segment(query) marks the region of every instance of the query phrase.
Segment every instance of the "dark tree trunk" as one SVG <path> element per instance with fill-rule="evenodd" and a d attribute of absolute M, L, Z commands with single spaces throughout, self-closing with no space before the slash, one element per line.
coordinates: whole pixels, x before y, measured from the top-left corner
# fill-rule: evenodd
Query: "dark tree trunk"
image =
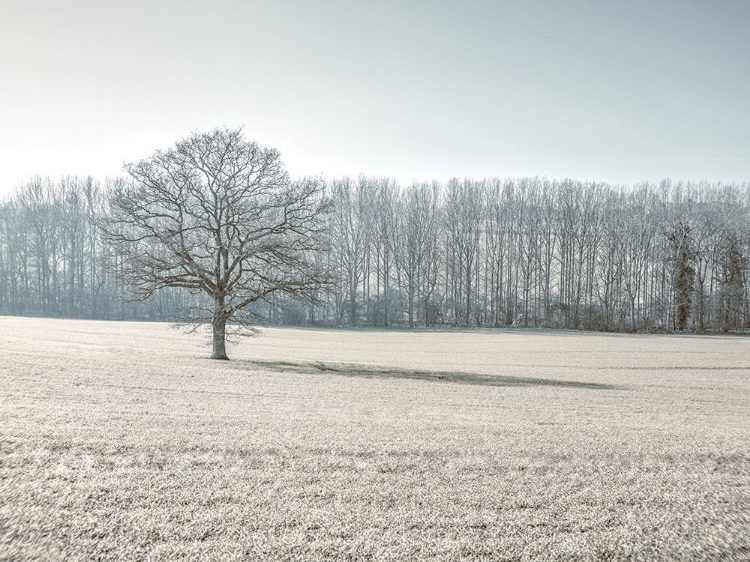
<path fill-rule="evenodd" d="M 350 322 L 352 326 L 356 326 L 357 322 L 357 309 L 356 290 L 357 286 L 355 277 L 351 276 L 349 281 L 350 303 Z"/>
<path fill-rule="evenodd" d="M 220 318 L 218 319 L 214 319 L 212 323 L 213 335 L 213 349 L 211 359 L 222 360 L 228 360 L 228 357 L 226 353 L 226 318 Z"/>
<path fill-rule="evenodd" d="M 467 263 L 466 286 L 467 287 L 466 304 L 465 321 L 467 327 L 470 326 L 471 312 L 471 263 Z"/>
<path fill-rule="evenodd" d="M 414 327 L 414 291 L 412 287 L 412 283 L 411 280 L 409 285 L 408 300 L 408 317 L 409 327 L 412 328 Z"/>

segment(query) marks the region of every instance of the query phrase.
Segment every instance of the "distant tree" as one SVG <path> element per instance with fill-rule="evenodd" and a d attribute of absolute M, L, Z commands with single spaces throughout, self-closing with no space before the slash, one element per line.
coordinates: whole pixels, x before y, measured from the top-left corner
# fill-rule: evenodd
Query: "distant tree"
<path fill-rule="evenodd" d="M 721 287 L 719 292 L 720 300 L 720 317 L 719 321 L 722 331 L 727 332 L 732 328 L 741 326 L 740 318 L 742 313 L 742 303 L 744 291 L 744 280 L 743 271 L 745 267 L 745 260 L 741 253 L 740 246 L 735 237 L 731 234 L 726 237 L 725 249 L 721 258 Z"/>
<path fill-rule="evenodd" d="M 348 293 L 349 323 L 353 326 L 357 324 L 358 313 L 357 300 L 357 289 L 364 273 L 366 236 L 366 224 L 363 217 L 367 209 L 363 206 L 364 199 L 362 195 L 362 182 L 356 183 L 350 178 L 344 177 L 333 182 L 332 191 L 333 210 L 330 235 L 332 240 L 331 246 L 336 248 L 336 257 L 339 265 L 346 277 L 346 289 Z"/>
<path fill-rule="evenodd" d="M 249 324 L 255 317 L 248 307 L 261 301 L 272 303 L 272 297 L 280 293 L 303 301 L 312 299 L 328 281 L 328 275 L 311 256 L 322 246 L 322 218 L 328 206 L 322 181 L 314 178 L 291 182 L 277 151 L 246 140 L 241 130 L 216 129 L 210 132 L 193 134 L 166 151 L 158 150 L 149 158 L 124 167 L 134 181 L 117 187 L 111 196 L 111 215 L 105 228 L 107 238 L 123 256 L 122 271 L 135 299 L 145 299 L 161 289 L 174 287 L 208 295 L 208 306 L 195 305 L 186 312 L 185 320 L 194 325 L 211 323 L 213 335 L 212 359 L 228 359 L 225 345 L 228 321 L 241 326 Z"/>
<path fill-rule="evenodd" d="M 478 259 L 482 217 L 484 204 L 483 197 L 483 183 L 470 180 L 460 181 L 454 178 L 448 181 L 446 194 L 444 215 L 445 229 L 448 234 L 448 249 L 451 257 L 450 264 L 452 297 L 454 304 L 454 322 L 458 325 L 462 316 L 466 327 L 471 324 L 473 280 Z"/>
<path fill-rule="evenodd" d="M 435 218 L 434 191 L 428 183 L 413 184 L 408 190 L 400 194 L 396 230 L 397 242 L 395 256 L 396 263 L 402 272 L 401 276 L 404 286 L 400 288 L 407 294 L 407 310 L 409 327 L 415 327 L 415 300 L 418 290 L 421 285 L 421 276 L 427 273 L 428 269 L 426 259 L 429 254 L 431 241 L 435 239 Z"/>
<path fill-rule="evenodd" d="M 668 234 L 668 238 L 672 243 L 675 249 L 675 268 L 674 285 L 676 313 L 675 318 L 676 330 L 685 330 L 688 326 L 688 322 L 690 317 L 695 279 L 695 271 L 693 264 L 695 256 L 691 246 L 691 228 L 681 220 L 677 227 Z"/>

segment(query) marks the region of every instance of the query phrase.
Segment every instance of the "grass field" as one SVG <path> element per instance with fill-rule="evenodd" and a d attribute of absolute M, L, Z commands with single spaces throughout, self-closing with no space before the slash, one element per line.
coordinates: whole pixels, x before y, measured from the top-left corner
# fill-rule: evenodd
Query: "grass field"
<path fill-rule="evenodd" d="M 0 559 L 236 559 L 291 560 L 750 560 L 750 338 L 708 336 L 642 336 L 562 332 L 360 331 L 272 329 L 229 350 L 232 362 L 211 362 L 203 339 L 170 330 L 167 325 L 0 318 Z"/>

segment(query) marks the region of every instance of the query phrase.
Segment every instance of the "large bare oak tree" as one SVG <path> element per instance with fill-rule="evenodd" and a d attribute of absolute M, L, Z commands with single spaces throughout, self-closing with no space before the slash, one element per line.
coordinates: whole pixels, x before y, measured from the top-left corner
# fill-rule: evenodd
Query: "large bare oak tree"
<path fill-rule="evenodd" d="M 227 322 L 245 326 L 251 319 L 246 307 L 280 293 L 303 300 L 311 300 L 328 281 L 327 274 L 309 258 L 322 247 L 322 218 L 327 209 L 323 182 L 315 177 L 292 182 L 285 170 L 278 151 L 247 140 L 241 130 L 218 129 L 205 133 L 195 133 L 166 151 L 158 150 L 151 157 L 124 167 L 133 180 L 114 189 L 111 202 L 111 218 L 106 229 L 108 238 L 123 256 L 122 269 L 137 299 L 146 299 L 161 288 L 176 287 L 207 294 L 211 306 L 192 309 L 186 319 L 193 324 L 211 323 L 213 332 L 213 359 L 227 359 L 226 346 Z"/>

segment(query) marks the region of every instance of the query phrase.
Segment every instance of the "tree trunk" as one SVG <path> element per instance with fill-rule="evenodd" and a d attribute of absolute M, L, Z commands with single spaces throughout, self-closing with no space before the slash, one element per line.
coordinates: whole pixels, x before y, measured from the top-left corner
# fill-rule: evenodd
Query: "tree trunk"
<path fill-rule="evenodd" d="M 470 262 L 467 263 L 466 286 L 467 293 L 466 298 L 466 308 L 465 317 L 466 327 L 470 326 L 471 310 L 471 269 L 472 267 Z"/>
<path fill-rule="evenodd" d="M 212 323 L 213 335 L 213 351 L 210 359 L 223 360 L 228 360 L 228 357 L 226 353 L 226 318 L 220 318 L 218 319 L 214 319 Z"/>
<path fill-rule="evenodd" d="M 356 277 L 352 274 L 349 281 L 350 305 L 350 320 L 351 326 L 356 326 L 357 322 L 357 304 L 356 295 L 357 293 L 356 288 L 357 288 Z"/>
<path fill-rule="evenodd" d="M 412 328 L 414 327 L 414 293 L 410 281 L 409 295 L 408 300 L 409 298 L 408 307 L 408 317 L 409 327 Z"/>

